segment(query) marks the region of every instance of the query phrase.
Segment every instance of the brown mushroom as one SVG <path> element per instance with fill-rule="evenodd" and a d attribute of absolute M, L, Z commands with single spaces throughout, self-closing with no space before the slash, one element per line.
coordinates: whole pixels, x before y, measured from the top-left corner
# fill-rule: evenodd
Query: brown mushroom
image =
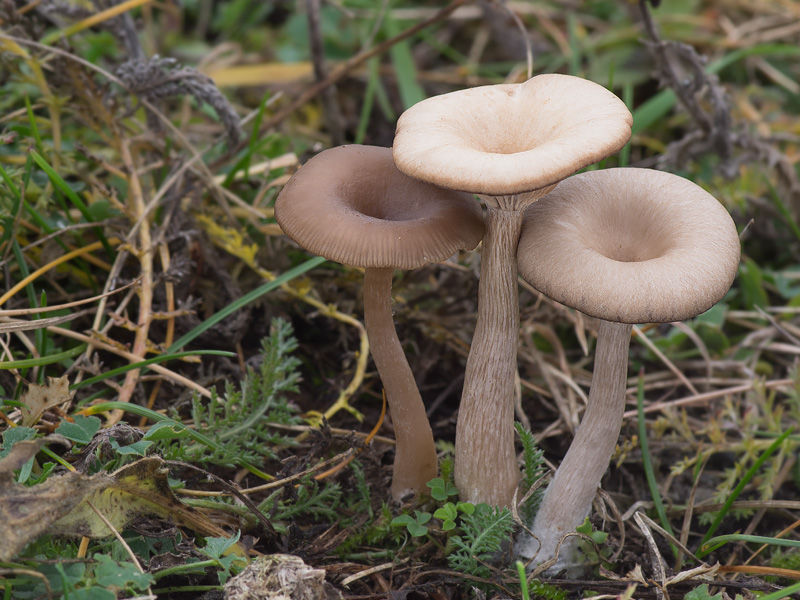
<path fill-rule="evenodd" d="M 409 493 L 427 491 L 426 483 L 437 475 L 437 462 L 432 433 L 417 386 L 396 333 L 392 317 L 391 288 L 393 268 L 414 269 L 426 263 L 444 260 L 460 249 L 473 249 L 483 236 L 484 226 L 480 206 L 470 195 L 446 190 L 405 176 L 395 168 L 390 148 L 352 145 L 329 149 L 312 158 L 289 181 L 276 199 L 275 216 L 283 231 L 305 249 L 338 262 L 364 268 L 364 304 L 365 324 L 373 358 L 384 386 L 395 430 L 396 448 L 392 486 L 392 496 L 398 500 Z"/>
<path fill-rule="evenodd" d="M 520 275 L 537 290 L 559 302 L 600 320 L 594 372 L 586 410 L 571 446 L 548 487 L 531 529 L 538 541 L 528 537 L 520 543 L 518 550 L 525 557 L 536 556 L 536 564 L 551 559 L 561 538 L 583 522 L 615 448 L 624 412 L 628 354 L 632 323 L 673 322 L 691 318 L 711 308 L 728 292 L 737 271 L 741 251 L 736 228 L 725 208 L 701 187 L 676 175 L 647 169 L 623 168 L 582 173 L 564 180 L 552 194 L 526 210 L 518 251 Z M 554 571 L 572 566 L 574 542 L 564 541 Z"/>
<path fill-rule="evenodd" d="M 486 236 L 483 242 L 477 324 L 467 364 L 456 437 L 455 481 L 463 500 L 508 506 L 520 479 L 514 446 L 513 419 L 519 321 L 516 251 L 524 208 L 548 193 L 564 177 L 621 149 L 630 137 L 632 118 L 624 103 L 602 86 L 577 77 L 551 74 L 537 76 L 523 83 L 479 87 L 433 97 L 411 107 L 399 118 L 394 146 L 394 160 L 400 170 L 410 176 L 448 188 L 480 194 L 487 206 Z"/>

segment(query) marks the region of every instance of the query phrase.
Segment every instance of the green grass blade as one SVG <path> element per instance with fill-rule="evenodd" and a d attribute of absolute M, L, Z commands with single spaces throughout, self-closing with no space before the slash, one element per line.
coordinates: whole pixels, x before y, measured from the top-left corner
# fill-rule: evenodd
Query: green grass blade
<path fill-rule="evenodd" d="M 525 565 L 522 561 L 517 560 L 515 565 L 520 582 L 521 588 L 522 600 L 530 600 L 530 592 L 528 587 L 527 580 Z"/>
<path fill-rule="evenodd" d="M 28 267 L 18 242 L 15 238 L 12 242 L 12 249 L 19 271 L 21 277 L 20 280 L 26 279 L 30 274 Z M 35 306 L 36 294 L 33 282 L 30 282 L 25 288 L 29 306 Z M 11 286 L 9 281 L 9 289 L 14 286 Z"/>
<path fill-rule="evenodd" d="M 697 558 L 701 558 L 712 551 L 702 549 L 709 541 L 717 529 L 735 501 L 748 483 L 749 483 L 769 457 L 775 452 L 792 432 L 793 428 L 790 427 L 768 447 L 746 472 L 736 487 L 728 497 L 725 503 L 718 513 L 699 545 L 700 550 L 696 553 Z"/>
<path fill-rule="evenodd" d="M 395 75 L 401 100 L 404 108 L 408 108 L 426 98 L 426 94 L 417 81 L 417 71 L 409 40 L 405 40 L 392 46 L 388 52 L 395 70 Z M 392 37 L 400 33 L 399 23 L 388 15 L 385 24 L 387 37 Z"/>
<path fill-rule="evenodd" d="M 671 90 L 663 90 L 640 105 L 633 113 L 633 118 L 632 135 L 635 135 L 647 129 L 660 120 L 674 107 L 676 100 L 676 94 Z"/>
<path fill-rule="evenodd" d="M 442 55 L 446 59 L 466 70 L 472 71 L 469 57 L 457 49 L 446 43 L 441 42 L 435 35 L 428 31 L 423 30 L 418 33 L 420 41 L 430 46 Z"/>
<path fill-rule="evenodd" d="M 227 174 L 221 186 L 229 189 L 238 171 L 243 171 L 246 175 L 249 171 L 252 157 L 256 152 L 260 146 L 265 145 L 270 142 L 271 136 L 269 136 L 265 139 L 261 140 L 260 130 L 263 119 L 269 98 L 269 94 L 265 94 L 262 99 L 257 112 L 253 120 L 251 134 L 248 144 L 241 156 Z"/>
<path fill-rule="evenodd" d="M 27 201 L 23 200 L 23 206 L 25 210 L 31 217 L 35 224 L 42 229 L 45 234 L 51 234 L 55 231 L 39 213 L 34 207 L 30 205 Z M 54 239 L 62 246 L 65 251 L 69 251 L 66 245 L 58 237 Z"/>
<path fill-rule="evenodd" d="M 40 168 L 47 174 L 51 181 L 72 203 L 79 211 L 87 223 L 94 222 L 88 208 L 78 194 L 74 192 L 59 174 L 49 165 L 45 159 L 34 150 L 30 150 L 30 155 Z M 105 251 L 109 259 L 113 259 L 115 255 L 112 247 L 99 226 L 92 229 L 103 245 Z"/>
<path fill-rule="evenodd" d="M 654 502 L 655 508 L 662 526 L 668 533 L 674 537 L 673 531 L 665 510 L 657 484 L 650 454 L 645 421 L 643 404 L 644 398 L 644 377 L 641 373 L 638 381 L 637 400 L 637 414 L 639 439 L 642 455 L 643 464 L 649 489 Z M 673 544 L 670 544 L 676 557 L 679 550 Z"/>
<path fill-rule="evenodd" d="M 0 176 L 16 200 L 21 200 L 21 194 L 19 188 L 15 185 L 13 181 L 10 177 L 7 172 L 0 163 Z"/>
<path fill-rule="evenodd" d="M 26 156 L 26 160 L 24 169 L 23 174 L 23 181 L 22 189 L 26 190 L 30 189 L 30 182 L 33 175 L 34 169 L 34 161 L 29 151 Z"/>
<path fill-rule="evenodd" d="M 41 136 L 36 123 L 36 119 L 31 105 L 30 100 L 27 94 L 25 94 L 24 98 L 27 114 L 31 129 L 36 145 L 36 147 L 39 152 L 43 152 L 43 146 Z"/>
<path fill-rule="evenodd" d="M 0 370 L 15 369 L 20 369 L 47 365 L 60 362 L 60 361 L 71 358 L 78 355 L 86 349 L 87 344 L 85 343 L 63 352 L 42 357 L 15 361 L 0 362 Z"/>
<path fill-rule="evenodd" d="M 221 451 L 222 447 L 213 440 L 180 422 L 159 413 L 148 408 L 127 402 L 113 401 L 93 405 L 81 411 L 80 413 L 88 416 L 97 414 L 108 411 L 121 410 L 142 417 L 144 417 L 154 422 L 168 422 L 182 430 L 186 430 L 189 437 L 193 440 L 217 451 Z"/>
<path fill-rule="evenodd" d="M 37 226 L 41 228 L 45 234 L 50 235 L 55 231 L 40 214 L 23 198 L 20 190 L 0 164 L 0 177 L 8 187 L 17 201 L 31 218 Z M 23 179 L 23 186 L 28 187 L 34 163 L 29 153 L 26 160 L 25 173 Z M 66 252 L 70 251 L 66 244 L 61 240 L 59 236 L 53 240 Z M 80 259 L 76 262 L 89 275 L 90 271 L 87 265 Z M 16 206 L 15 211 L 20 210 Z"/>
<path fill-rule="evenodd" d="M 40 227 L 46 234 L 50 235 L 54 231 L 47 223 L 29 203 L 22 198 L 21 192 L 10 177 L 5 169 L 0 164 L 0 177 L 11 193 L 16 203 L 13 214 L 16 215 L 20 209 L 20 205 L 31 217 L 36 225 Z M 6 239 L 6 235 L 10 239 L 14 228 L 9 226 L 3 233 L 1 241 Z M 69 250 L 65 243 L 57 236 L 54 241 L 59 244 L 64 251 L 68 252 Z M 27 276 L 27 272 L 22 277 Z"/>
<path fill-rule="evenodd" d="M 783 589 L 766 595 L 760 596 L 760 600 L 779 600 L 790 596 L 800 591 L 800 583 L 796 583 Z"/>
<path fill-rule="evenodd" d="M 776 438 L 783 435 L 776 432 L 764 431 L 756 431 L 752 433 L 755 437 L 768 438 Z M 800 435 L 791 435 L 785 438 L 787 440 L 796 442 L 800 442 Z"/>
<path fill-rule="evenodd" d="M 233 313 L 255 300 L 272 291 L 281 285 L 299 276 L 326 261 L 324 257 L 314 257 L 297 266 L 271 281 L 255 289 L 241 297 L 198 325 L 176 341 L 167 349 L 167 353 L 172 353 L 189 343 L 203 333 Z"/>
<path fill-rule="evenodd" d="M 701 550 L 709 552 L 714 550 L 729 542 L 741 542 L 762 544 L 778 546 L 800 548 L 800 540 L 795 540 L 752 535 L 736 534 L 717 536 L 706 541 Z"/>
<path fill-rule="evenodd" d="M 376 97 L 378 106 L 386 120 L 390 122 L 396 121 L 398 117 L 388 93 L 380 77 L 379 76 L 377 82 Z M 375 69 L 379 69 L 379 61 Z"/>
<path fill-rule="evenodd" d="M 228 351 L 206 350 L 197 350 L 199 351 L 182 352 L 178 353 L 164 354 L 148 359 L 130 364 L 114 369 L 72 385 L 69 389 L 74 390 L 123 374 L 129 371 L 145 367 L 152 364 L 156 364 L 175 359 L 199 355 L 212 355 L 233 357 L 237 354 Z"/>
<path fill-rule="evenodd" d="M 22 206 L 38 226 L 47 234 L 53 233 L 53 230 L 35 209 L 23 199 L 20 190 L 15 184 L 4 168 L 0 165 L 0 177 L 11 192 L 13 196 L 18 202 L 22 201 Z M 57 237 L 56 239 L 66 251 L 66 247 Z M 30 156 L 28 160 L 30 161 Z"/>
<path fill-rule="evenodd" d="M 762 44 L 741 48 L 733 51 L 715 61 L 708 64 L 707 71 L 714 74 L 718 73 L 725 68 L 745 58 L 756 56 L 789 57 L 787 58 L 800 57 L 800 47 L 795 45 L 783 44 Z"/>
<path fill-rule="evenodd" d="M 378 58 L 374 58 L 367 61 L 368 78 L 362 103 L 362 108 L 354 140 L 354 144 L 362 144 L 365 136 L 366 132 L 372 113 L 380 75 L 378 70 L 379 66 Z"/>
<path fill-rule="evenodd" d="M 40 450 L 55 462 L 61 465 L 66 469 L 72 468 L 70 464 L 63 458 L 48 448 L 44 447 Z"/>

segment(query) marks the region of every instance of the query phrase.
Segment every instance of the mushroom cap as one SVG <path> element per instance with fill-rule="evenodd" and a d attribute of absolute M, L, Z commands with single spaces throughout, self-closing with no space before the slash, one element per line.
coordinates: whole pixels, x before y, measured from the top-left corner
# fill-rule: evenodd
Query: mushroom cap
<path fill-rule="evenodd" d="M 371 146 L 349 145 L 326 150 L 309 160 L 285 185 L 275 202 L 275 217 L 284 232 L 306 250 L 341 263 L 361 267 L 416 268 L 428 262 L 444 260 L 460 249 L 473 249 L 484 236 L 483 216 L 479 203 L 469 194 L 447 190 L 411 178 L 398 171 L 393 162 L 391 149 Z"/>
<path fill-rule="evenodd" d="M 556 183 L 582 168 L 615 153 L 625 145 L 631 135 L 632 117 L 625 105 L 618 97 L 598 84 L 578 77 L 545 73 L 520 84 L 505 84 L 477 87 L 433 97 L 418 103 L 404 112 L 398 121 L 394 146 L 394 159 L 399 169 L 408 175 L 448 188 L 496 196 L 515 194 L 535 190 Z"/>
<path fill-rule="evenodd" d="M 740 245 L 736 228 L 729 214 L 716 199 L 697 185 L 679 176 L 647 169 L 617 168 L 579 174 L 565 180 L 550 194 L 526 209 L 518 251 L 519 273 L 536 289 L 553 299 L 593 317 L 621 323 L 669 322 L 691 318 L 707 310 L 725 296 L 735 278 L 740 258 Z"/>

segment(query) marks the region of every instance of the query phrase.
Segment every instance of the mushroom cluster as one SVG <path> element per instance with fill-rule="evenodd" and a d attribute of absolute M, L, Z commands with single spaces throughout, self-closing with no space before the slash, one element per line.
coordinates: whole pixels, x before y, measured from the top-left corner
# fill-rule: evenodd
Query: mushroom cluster
<path fill-rule="evenodd" d="M 364 268 L 364 319 L 374 360 L 385 389 L 395 429 L 396 445 L 392 493 L 395 499 L 426 490 L 425 484 L 438 473 L 433 438 L 418 389 L 394 328 L 391 307 L 392 269 L 411 269 L 483 243 L 476 328 L 467 363 L 456 434 L 455 481 L 463 500 L 505 506 L 512 502 L 520 477 L 513 434 L 519 320 L 518 273 L 545 296 L 600 320 L 594 371 L 587 408 L 570 448 L 547 489 L 529 537 L 519 540 L 518 553 L 538 564 L 552 559 L 560 543 L 586 516 L 615 447 L 622 421 L 630 335 L 633 323 L 677 321 L 693 317 L 715 305 L 730 288 L 738 266 L 740 251 L 736 228 L 726 210 L 709 194 L 683 177 L 631 167 L 572 174 L 618 151 L 629 140 L 633 117 L 618 97 L 595 83 L 566 75 L 540 75 L 520 84 L 486 86 L 433 97 L 408 109 L 399 119 L 394 147 L 344 146 L 325 151 L 310 160 L 290 180 L 276 199 L 275 216 L 285 233 L 306 249 L 342 263 Z M 555 567 L 569 566 L 574 548 L 565 542 Z M 473 196 L 479 194 L 486 207 L 486 218 Z"/>
<path fill-rule="evenodd" d="M 632 116 L 623 102 L 607 89 L 591 81 L 567 75 L 544 74 L 520 84 L 491 85 L 449 93 L 424 100 L 404 112 L 398 121 L 393 153 L 398 169 L 410 176 L 451 189 L 480 194 L 487 208 L 486 233 L 482 246 L 477 323 L 467 363 L 457 425 L 455 455 L 455 483 L 463 500 L 506 506 L 510 505 L 520 477 L 514 445 L 514 411 L 519 319 L 516 253 L 524 209 L 551 191 L 565 177 L 620 150 L 631 136 Z"/>

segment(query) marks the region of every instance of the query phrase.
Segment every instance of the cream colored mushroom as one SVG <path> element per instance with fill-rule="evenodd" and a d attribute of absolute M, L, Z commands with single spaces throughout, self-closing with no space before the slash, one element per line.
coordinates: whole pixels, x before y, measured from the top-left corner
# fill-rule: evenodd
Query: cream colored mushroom
<path fill-rule="evenodd" d="M 629 343 L 633 323 L 672 322 L 691 318 L 711 308 L 727 293 L 736 275 L 741 251 L 736 228 L 725 208 L 701 187 L 676 175 L 645 169 L 626 168 L 588 172 L 565 179 L 554 192 L 526 210 L 518 251 L 520 275 L 536 289 L 559 302 L 600 320 L 593 376 L 587 407 L 570 448 L 547 489 L 531 530 L 538 539 L 521 539 L 517 552 L 539 564 L 552 558 L 560 540 L 584 521 L 617 442 L 624 412 Z M 574 567 L 574 537 L 563 543 L 554 571 Z"/>
<path fill-rule="evenodd" d="M 602 86 L 577 77 L 551 74 L 537 76 L 523 83 L 486 86 L 436 96 L 412 106 L 399 118 L 394 146 L 394 158 L 397 168 L 408 175 L 447 188 L 480 194 L 487 206 L 486 235 L 483 241 L 477 325 L 468 359 L 456 433 L 455 482 L 463 500 L 509 506 L 520 477 L 514 446 L 513 418 L 519 321 L 516 251 L 524 208 L 548 193 L 563 178 L 620 150 L 630 137 L 632 118 L 624 103 Z"/>
<path fill-rule="evenodd" d="M 407 177 L 395 168 L 390 148 L 352 145 L 329 149 L 312 158 L 289 181 L 276 199 L 275 216 L 283 231 L 305 249 L 335 261 L 364 268 L 364 302 L 365 324 L 373 358 L 385 389 L 395 431 L 396 442 L 392 494 L 398 500 L 411 492 L 427 492 L 426 483 L 437 476 L 437 462 L 432 433 L 423 403 L 397 335 L 392 318 L 391 287 L 393 268 L 410 269 L 448 258 L 458 250 L 474 248 L 483 236 L 484 226 L 480 205 L 468 194 L 450 191 Z"/>

